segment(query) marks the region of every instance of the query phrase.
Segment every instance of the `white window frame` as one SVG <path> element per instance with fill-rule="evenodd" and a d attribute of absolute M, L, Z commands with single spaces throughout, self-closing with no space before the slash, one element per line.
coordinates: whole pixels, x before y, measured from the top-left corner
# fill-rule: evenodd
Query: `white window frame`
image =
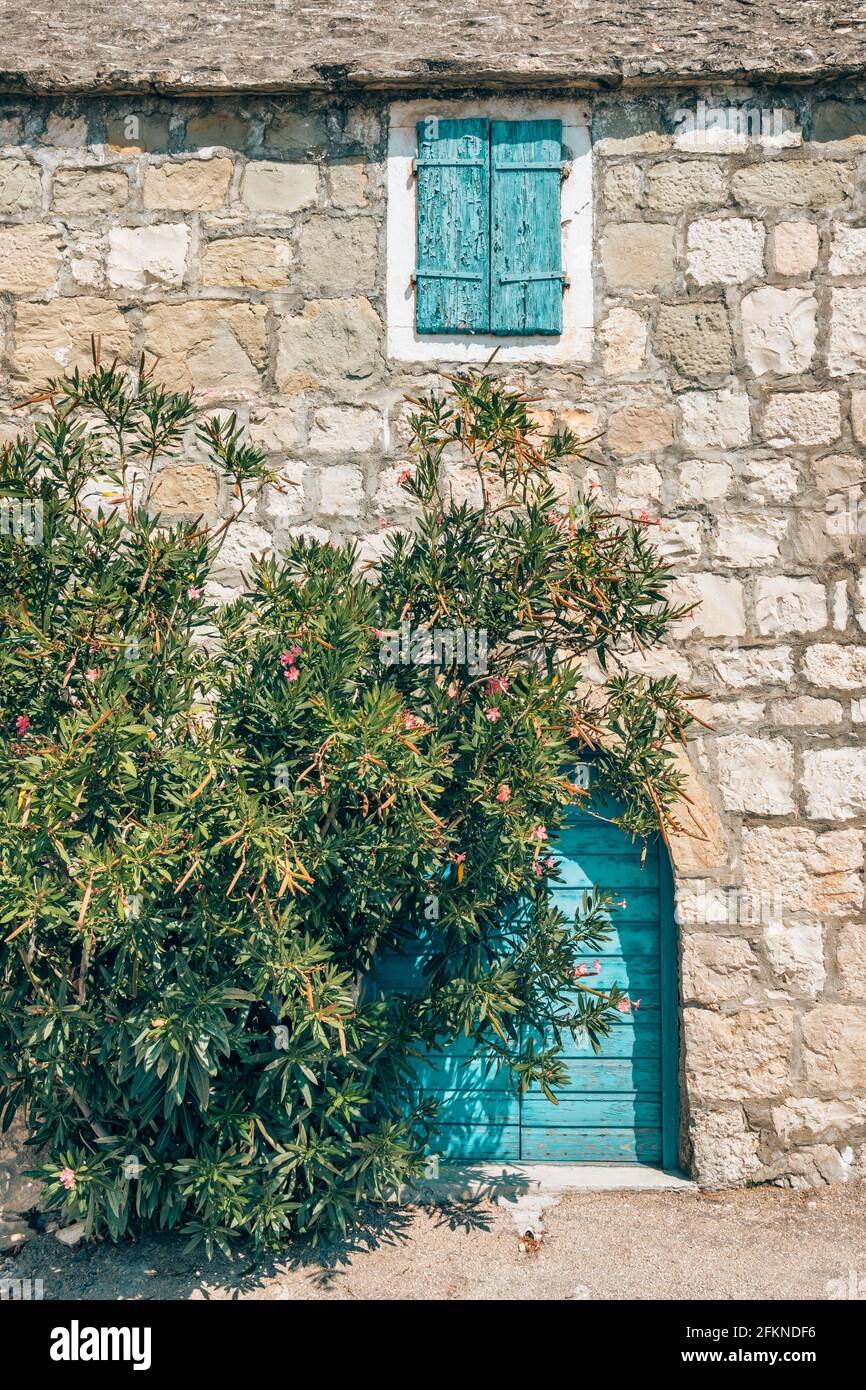
<path fill-rule="evenodd" d="M 585 363 L 591 360 L 593 329 L 592 233 L 592 164 L 588 106 L 567 100 L 492 98 L 485 100 L 425 99 L 391 104 L 387 161 L 387 351 L 391 360 L 422 363 L 483 363 L 497 347 L 497 362 Z M 563 329 L 559 335 L 417 334 L 415 327 L 415 289 L 413 278 L 417 263 L 417 189 L 411 163 L 417 152 L 417 122 L 431 117 L 441 119 L 485 117 L 508 120 L 561 119 L 564 156 L 572 166 L 561 187 L 562 267 L 568 282 L 563 292 Z"/>

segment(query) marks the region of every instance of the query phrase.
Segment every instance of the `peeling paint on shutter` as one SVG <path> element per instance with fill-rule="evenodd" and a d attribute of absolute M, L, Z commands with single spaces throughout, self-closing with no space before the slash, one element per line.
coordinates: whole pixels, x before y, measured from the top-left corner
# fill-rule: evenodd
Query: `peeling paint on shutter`
<path fill-rule="evenodd" d="M 489 329 L 490 279 L 490 161 L 489 122 L 485 119 L 445 120 L 434 118 L 418 123 L 417 190 L 418 224 L 418 253 L 416 273 L 416 326 L 418 333 L 461 333 L 484 332 Z"/>
<path fill-rule="evenodd" d="M 491 332 L 498 334 L 561 334 L 563 289 L 560 210 L 562 167 L 562 124 L 557 119 L 513 122 L 492 122 L 491 157 Z"/>

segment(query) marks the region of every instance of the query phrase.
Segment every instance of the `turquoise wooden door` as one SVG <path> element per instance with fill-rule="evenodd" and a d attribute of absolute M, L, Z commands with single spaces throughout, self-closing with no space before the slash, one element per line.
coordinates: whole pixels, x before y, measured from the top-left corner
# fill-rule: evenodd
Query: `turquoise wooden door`
<path fill-rule="evenodd" d="M 602 970 L 586 982 L 601 988 L 616 983 L 641 1005 L 635 1013 L 618 1014 L 597 1056 L 588 1042 L 568 1040 L 564 1052 L 569 1085 L 557 1092 L 558 1104 L 552 1103 L 535 1087 L 520 1095 L 503 1072 L 497 1074 L 483 1055 L 473 1055 L 471 1044 L 462 1040 L 419 1063 L 419 1086 L 440 1103 L 436 1150 L 446 1160 L 645 1164 L 677 1167 L 678 1105 L 677 975 L 670 871 L 666 853 L 658 840 L 650 843 L 642 866 L 641 845 L 632 843 L 615 825 L 575 812 L 552 851 L 560 866 L 560 882 L 553 890 L 555 904 L 571 917 L 584 891 L 598 885 L 626 904 L 612 913 L 613 933 L 600 949 L 584 956 L 589 968 L 597 958 Z M 404 957 L 381 966 L 379 980 L 384 988 L 410 988 L 411 968 Z"/>

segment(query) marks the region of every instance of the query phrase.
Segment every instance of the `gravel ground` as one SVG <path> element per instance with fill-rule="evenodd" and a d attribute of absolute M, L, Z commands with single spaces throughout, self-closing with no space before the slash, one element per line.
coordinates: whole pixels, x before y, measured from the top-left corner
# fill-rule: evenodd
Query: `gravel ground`
<path fill-rule="evenodd" d="M 687 1192 L 569 1194 L 545 1214 L 546 1233 L 536 1253 L 520 1253 L 516 1226 L 510 1212 L 483 1203 L 393 1210 L 375 1214 L 356 1241 L 323 1253 L 292 1245 L 278 1260 L 257 1260 L 249 1253 L 208 1263 L 184 1252 L 181 1238 L 159 1235 L 119 1246 L 98 1243 L 67 1250 L 50 1234 L 35 1235 L 14 1257 L 0 1262 L 0 1275 L 43 1278 L 45 1299 L 457 1300 L 516 1299 L 828 1299 L 836 1279 L 847 1289 L 854 1278 L 866 1297 L 866 1184 L 802 1191 L 760 1188 L 718 1194 Z"/>

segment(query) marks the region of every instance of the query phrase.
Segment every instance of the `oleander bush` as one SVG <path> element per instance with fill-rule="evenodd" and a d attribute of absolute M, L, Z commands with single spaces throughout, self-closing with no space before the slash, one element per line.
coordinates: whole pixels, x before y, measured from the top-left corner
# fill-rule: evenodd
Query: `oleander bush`
<path fill-rule="evenodd" d="M 26 1115 L 47 1203 L 113 1239 L 147 1226 L 181 1229 L 208 1252 L 242 1234 L 269 1246 L 294 1233 L 330 1238 L 356 1221 L 365 1203 L 419 1176 L 436 1110 L 416 1086 L 427 1048 L 465 1034 L 524 1086 L 535 1080 L 551 1095 L 563 1079 L 558 1044 L 569 1030 L 598 1041 L 628 997 L 593 990 L 575 961 L 605 935 L 610 906 L 602 884 L 569 921 L 549 901 L 556 870 L 549 846 L 566 811 L 588 805 L 572 769 L 591 750 L 599 788 L 617 797 L 623 829 L 639 838 L 674 825 L 679 783 L 672 752 L 690 721 L 676 683 L 635 674 L 636 661 L 681 616 L 645 525 L 606 514 L 590 490 L 568 509 L 558 499 L 578 444 L 567 432 L 539 440 L 528 399 L 485 372 L 457 376 L 443 394 L 412 401 L 410 457 L 400 479 L 418 512 L 413 529 L 391 532 L 381 564 L 361 566 L 354 548 L 299 539 L 282 555 L 251 560 L 243 594 L 221 609 L 208 595 L 227 530 L 271 478 L 264 456 L 245 442 L 234 418 L 202 418 L 190 397 L 97 361 L 91 371 L 47 383 L 33 432 L 0 452 L 0 505 L 39 524 L 0 532 L 0 1113 Z M 163 520 L 153 501 L 157 470 L 193 445 L 234 493 L 233 518 L 216 526 Z M 372 987 L 379 960 L 423 940 L 427 970 L 420 990 L 387 994 Z M 455 477 L 477 480 L 474 502 L 453 500 Z M 546 1040 L 522 1053 L 516 1039 L 527 1024 Z"/>

